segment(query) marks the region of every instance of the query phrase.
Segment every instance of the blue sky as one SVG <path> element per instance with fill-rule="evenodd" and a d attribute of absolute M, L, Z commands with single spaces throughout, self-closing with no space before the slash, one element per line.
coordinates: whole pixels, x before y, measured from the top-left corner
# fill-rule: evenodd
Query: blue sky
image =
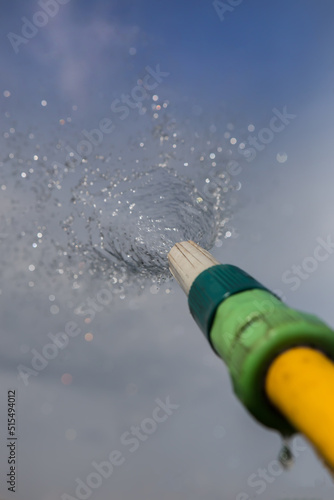
<path fill-rule="evenodd" d="M 96 19 L 106 22 L 118 31 L 118 53 L 109 46 L 100 47 L 99 62 L 104 62 L 90 79 L 89 86 L 93 99 L 101 92 L 107 95 L 111 93 L 113 84 L 110 80 L 116 60 L 122 62 L 122 71 L 128 71 L 150 61 L 160 61 L 172 74 L 173 88 L 177 90 L 180 96 L 192 96 L 194 100 L 206 100 L 212 112 L 218 103 L 224 102 L 234 111 L 266 109 L 275 94 L 276 102 L 286 102 L 290 98 L 304 106 L 312 89 L 321 87 L 326 76 L 332 76 L 333 71 L 330 50 L 333 43 L 332 17 L 334 7 L 330 1 L 265 2 L 261 1 L 243 2 L 225 15 L 225 20 L 221 22 L 211 2 L 184 2 L 122 1 L 106 2 L 99 0 L 93 3 L 83 0 L 78 4 L 74 1 L 61 7 L 59 15 L 50 21 L 27 46 L 21 46 L 19 54 L 15 57 L 8 41 L 2 45 L 3 56 L 11 71 L 3 73 L 3 84 L 11 82 L 11 72 L 16 72 L 18 85 L 20 72 L 24 72 L 25 87 L 31 92 L 45 86 L 51 91 L 57 92 L 53 76 L 59 69 L 65 45 L 54 50 L 55 35 L 50 38 L 50 32 L 66 33 L 73 52 L 89 59 L 94 56 L 90 48 L 98 42 L 91 31 L 83 41 L 81 34 Z M 34 1 L 23 4 L 13 1 L 2 17 L 3 33 L 10 28 L 15 32 L 19 31 L 23 14 L 30 19 L 39 7 Z M 137 46 L 136 58 L 124 57 L 131 42 Z"/>

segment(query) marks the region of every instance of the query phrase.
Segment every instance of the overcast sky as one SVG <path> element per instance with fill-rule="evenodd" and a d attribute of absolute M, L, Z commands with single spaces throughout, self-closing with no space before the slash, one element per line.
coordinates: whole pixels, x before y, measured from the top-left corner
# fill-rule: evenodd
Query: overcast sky
<path fill-rule="evenodd" d="M 284 127 L 254 148 L 252 161 L 244 161 L 235 181 L 241 183 L 232 200 L 233 218 L 228 227 L 232 234 L 211 250 L 220 261 L 240 266 L 272 289 L 277 289 L 293 307 L 315 313 L 334 326 L 333 300 L 334 254 L 297 278 L 292 268 L 312 256 L 319 242 L 334 240 L 333 215 L 334 7 L 330 0 L 242 1 L 219 15 L 211 1 L 77 0 L 48 4 L 53 17 L 38 17 L 39 2 L 13 0 L 3 5 L 0 21 L 1 40 L 0 133 L 0 176 L 1 310 L 2 326 L 0 410 L 0 498 L 15 498 L 7 489 L 7 391 L 17 390 L 17 500 L 52 500 L 76 498 L 77 478 L 87 484 L 87 477 L 97 470 L 92 464 L 108 460 L 111 452 L 118 450 L 118 465 L 100 485 L 80 489 L 81 498 L 132 500 L 224 499 L 228 500 L 314 498 L 327 500 L 334 497 L 329 476 L 307 443 L 300 437 L 295 441 L 296 463 L 289 471 L 269 475 L 269 480 L 260 480 L 257 472 L 275 462 L 281 446 L 280 435 L 256 423 L 235 398 L 226 368 L 212 351 L 189 314 L 185 297 L 173 281 L 154 288 L 150 280 L 140 294 L 136 285 L 120 299 L 112 283 L 91 277 L 58 252 L 54 242 L 62 239 L 59 223 L 68 213 L 72 189 L 83 173 L 74 171 L 62 181 L 62 189 L 48 199 L 47 172 L 53 161 L 63 162 L 67 144 L 72 148 L 82 139 L 82 129 L 92 130 L 105 118 L 115 119 L 110 103 L 131 91 L 150 68 L 167 73 L 157 90 L 160 102 L 169 102 L 171 113 L 183 131 L 187 151 L 195 143 L 197 153 L 211 151 L 207 141 L 230 148 L 237 158 L 240 141 L 250 147 L 249 136 L 264 137 L 274 115 L 288 113 Z M 147 117 L 132 111 L 128 120 L 116 121 L 116 130 L 91 155 L 122 155 L 124 168 L 130 168 L 129 144 L 139 143 L 148 126 Z M 39 372 L 29 376 L 27 386 L 17 377 L 19 364 L 32 369 L 33 349 L 40 353 L 52 336 L 67 329 L 75 334 Z M 95 301 L 90 323 L 76 313 L 79 305 L 90 309 Z M 143 438 L 135 437 L 128 443 L 132 425 L 148 429 Z M 152 150 L 145 152 L 147 159 L 136 168 L 143 170 L 155 162 Z M 30 27 L 32 19 L 46 26 Z"/>

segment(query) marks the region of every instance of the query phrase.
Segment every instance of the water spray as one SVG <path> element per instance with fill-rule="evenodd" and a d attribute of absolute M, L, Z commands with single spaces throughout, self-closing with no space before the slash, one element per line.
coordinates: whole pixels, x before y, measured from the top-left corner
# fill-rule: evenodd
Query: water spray
<path fill-rule="evenodd" d="M 289 308 L 271 291 L 238 267 L 220 263 L 208 252 L 192 241 L 175 244 L 168 255 L 170 270 L 188 297 L 188 303 L 191 314 L 218 356 L 224 360 L 229 369 L 235 393 L 248 411 L 263 425 L 277 430 L 286 438 L 298 432 L 304 433 L 330 469 L 334 470 L 334 331 L 315 316 Z"/>

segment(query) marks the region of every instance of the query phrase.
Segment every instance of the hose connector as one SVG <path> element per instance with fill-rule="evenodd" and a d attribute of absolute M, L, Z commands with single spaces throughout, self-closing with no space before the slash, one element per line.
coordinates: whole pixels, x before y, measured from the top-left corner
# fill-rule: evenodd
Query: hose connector
<path fill-rule="evenodd" d="M 236 266 L 219 264 L 211 255 L 193 242 L 183 242 L 174 246 L 168 256 L 171 270 L 174 275 L 188 296 L 189 308 L 195 320 L 209 341 L 213 349 L 227 364 L 232 380 L 235 393 L 244 405 L 258 421 L 268 427 L 276 429 L 284 435 L 291 435 L 297 431 L 269 400 L 265 391 L 266 374 L 273 360 L 282 352 L 296 346 L 307 346 L 321 351 L 334 360 L 334 333 L 326 324 L 313 315 L 297 311 L 288 307 L 263 285 Z"/>

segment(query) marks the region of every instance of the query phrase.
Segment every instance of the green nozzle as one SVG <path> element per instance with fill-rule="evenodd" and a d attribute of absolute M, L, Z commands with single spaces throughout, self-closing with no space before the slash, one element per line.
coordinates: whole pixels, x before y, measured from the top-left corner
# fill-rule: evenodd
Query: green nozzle
<path fill-rule="evenodd" d="M 216 353 L 226 362 L 230 372 L 235 392 L 247 409 L 264 425 L 278 430 L 284 435 L 290 435 L 296 432 L 289 422 L 271 405 L 265 393 L 265 379 L 267 370 L 275 357 L 283 351 L 292 347 L 304 345 L 319 349 L 334 360 L 334 333 L 330 328 L 315 316 L 297 311 L 288 307 L 266 288 L 242 270 L 234 266 L 224 265 L 216 265 L 199 274 L 190 288 L 188 300 L 191 313 L 211 344 Z"/>

